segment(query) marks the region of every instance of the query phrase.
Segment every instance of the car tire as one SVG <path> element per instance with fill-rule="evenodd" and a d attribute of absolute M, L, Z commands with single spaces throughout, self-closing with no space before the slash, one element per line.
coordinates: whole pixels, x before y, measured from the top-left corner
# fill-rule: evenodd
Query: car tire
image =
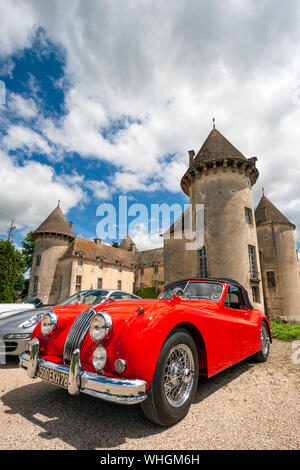
<path fill-rule="evenodd" d="M 147 392 L 147 398 L 141 405 L 146 416 L 153 422 L 162 426 L 172 426 L 186 416 L 194 399 L 196 393 L 198 380 L 198 354 L 196 346 L 192 337 L 186 330 L 176 330 L 166 340 L 160 352 L 152 382 Z"/>
<path fill-rule="evenodd" d="M 261 345 L 261 350 L 254 354 L 253 359 L 257 362 L 263 362 L 267 361 L 269 355 L 270 341 L 270 335 L 268 327 L 265 321 L 263 321 L 261 325 L 260 333 Z"/>

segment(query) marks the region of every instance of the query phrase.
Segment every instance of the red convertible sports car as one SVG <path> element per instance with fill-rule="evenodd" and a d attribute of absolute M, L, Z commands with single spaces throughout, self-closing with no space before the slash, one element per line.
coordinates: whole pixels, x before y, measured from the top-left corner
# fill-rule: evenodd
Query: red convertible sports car
<path fill-rule="evenodd" d="M 271 338 L 271 332 L 268 320 L 262 312 L 252 307 L 246 290 L 237 282 L 227 279 L 197 279 L 193 278 L 175 282 L 165 287 L 157 300 L 125 300 L 92 307 L 80 313 L 75 309 L 63 314 L 53 306 L 51 313 L 45 314 L 33 332 L 28 351 L 20 355 L 20 366 L 26 370 L 31 378 L 39 378 L 65 388 L 74 396 L 80 392 L 111 402 L 125 404 L 140 403 L 147 417 L 154 422 L 164 426 L 173 425 L 187 414 L 195 395 L 199 375 L 210 377 L 251 355 L 260 362 L 267 360 Z"/>

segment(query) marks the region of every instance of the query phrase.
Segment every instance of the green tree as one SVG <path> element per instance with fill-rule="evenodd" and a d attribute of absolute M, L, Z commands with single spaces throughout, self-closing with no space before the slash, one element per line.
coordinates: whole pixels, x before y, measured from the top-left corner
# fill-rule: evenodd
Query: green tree
<path fill-rule="evenodd" d="M 0 239 L 0 302 L 15 302 L 15 291 L 24 289 L 25 280 L 24 279 L 24 273 L 26 269 L 23 256 L 14 246 L 12 242 Z"/>
<path fill-rule="evenodd" d="M 32 263 L 33 259 L 34 248 L 35 242 L 33 236 L 33 231 L 29 231 L 23 241 L 21 243 L 22 247 L 22 256 L 23 256 L 26 268 L 26 271 L 31 270 Z"/>

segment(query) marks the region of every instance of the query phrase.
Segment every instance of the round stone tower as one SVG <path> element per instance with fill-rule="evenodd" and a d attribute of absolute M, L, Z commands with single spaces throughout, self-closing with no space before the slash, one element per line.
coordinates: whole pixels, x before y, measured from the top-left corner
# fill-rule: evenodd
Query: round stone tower
<path fill-rule="evenodd" d="M 260 250 L 261 265 L 265 298 L 265 304 L 267 313 L 272 317 L 284 317 L 289 320 L 300 321 L 300 285 L 298 255 L 294 235 L 295 225 L 288 220 L 270 201 L 267 197 L 263 195 L 259 203 L 255 212 L 259 250 Z"/>
<path fill-rule="evenodd" d="M 257 158 L 246 158 L 214 127 L 195 157 L 193 151 L 189 152 L 190 160 L 188 169 L 181 181 L 181 187 L 190 200 L 192 207 L 193 215 L 197 204 L 204 204 L 204 247 L 200 250 L 198 256 L 193 256 L 193 265 L 190 270 L 196 275 L 211 277 L 223 277 L 235 279 L 247 288 L 250 298 L 257 307 L 263 309 L 263 294 L 261 284 L 260 266 L 258 254 L 258 247 L 251 186 L 255 184 L 259 174 L 255 165 Z"/>
<path fill-rule="evenodd" d="M 34 231 L 35 244 L 29 289 L 29 294 L 36 293 L 47 295 L 43 303 L 50 304 L 56 303 L 58 297 L 59 283 L 59 276 L 57 275 L 58 267 L 58 260 L 66 250 L 66 248 L 74 238 L 72 230 L 72 223 L 68 223 L 59 205 L 58 205 L 42 224 Z"/>

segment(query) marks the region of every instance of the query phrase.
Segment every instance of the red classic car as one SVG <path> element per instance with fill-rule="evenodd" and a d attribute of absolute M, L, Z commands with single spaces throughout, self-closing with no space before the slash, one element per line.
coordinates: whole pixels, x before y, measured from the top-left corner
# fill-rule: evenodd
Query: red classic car
<path fill-rule="evenodd" d="M 192 279 L 175 282 L 165 287 L 157 300 L 134 300 L 113 302 L 92 307 L 79 314 L 75 309 L 63 315 L 54 307 L 50 313 L 45 314 L 33 332 L 28 351 L 20 355 L 20 366 L 26 370 L 31 378 L 39 378 L 65 388 L 73 395 L 81 392 L 107 401 L 124 404 L 140 403 L 147 417 L 154 422 L 164 426 L 171 426 L 187 414 L 195 395 L 199 374 L 209 377 L 252 355 L 258 361 L 266 361 L 271 340 L 271 332 L 268 320 L 262 312 L 252 307 L 246 290 L 237 282 L 227 279 Z"/>

